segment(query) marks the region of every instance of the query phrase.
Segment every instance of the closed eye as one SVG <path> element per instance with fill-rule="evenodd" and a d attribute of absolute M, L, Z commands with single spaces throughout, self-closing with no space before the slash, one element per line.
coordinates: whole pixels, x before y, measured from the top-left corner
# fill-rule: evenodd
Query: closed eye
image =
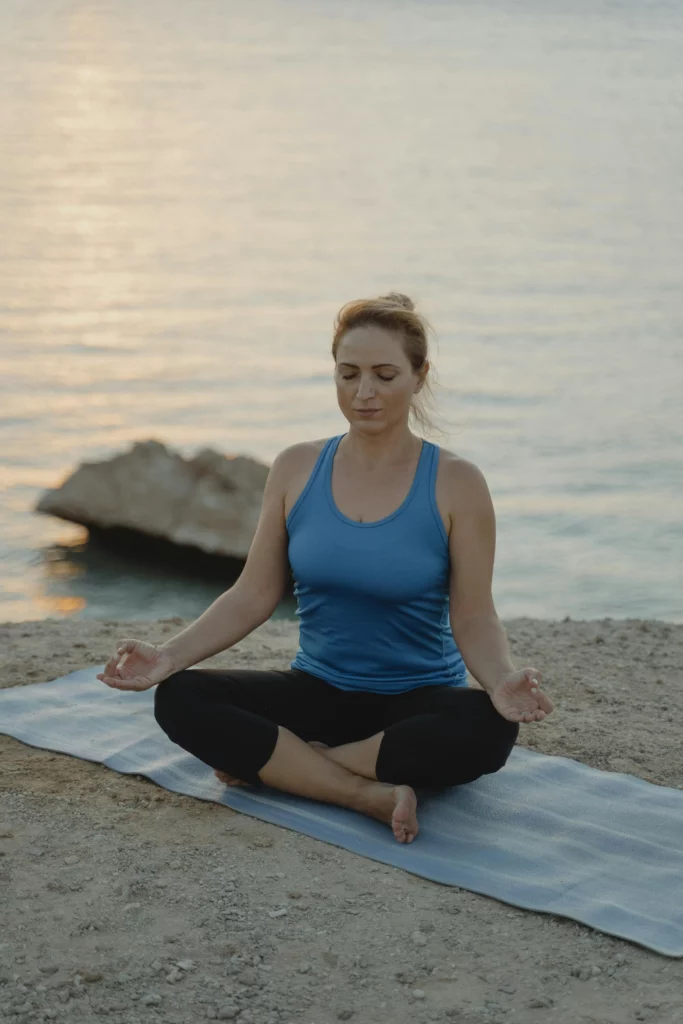
<path fill-rule="evenodd" d="M 389 382 L 393 380 L 394 376 L 390 377 L 386 377 L 379 374 L 377 375 L 381 380 Z M 347 380 L 351 379 L 357 375 L 351 374 L 347 375 L 341 374 L 342 379 Z"/>

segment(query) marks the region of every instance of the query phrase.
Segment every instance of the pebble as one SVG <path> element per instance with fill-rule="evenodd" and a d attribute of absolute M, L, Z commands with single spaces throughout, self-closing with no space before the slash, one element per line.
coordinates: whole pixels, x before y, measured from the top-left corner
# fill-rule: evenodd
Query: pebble
<path fill-rule="evenodd" d="M 258 984 L 259 980 L 258 973 L 254 970 L 247 968 L 239 973 L 235 978 L 242 984 L 248 986 L 253 986 Z"/>
<path fill-rule="evenodd" d="M 234 1004 L 226 1004 L 219 1008 L 216 1015 L 218 1020 L 231 1020 L 237 1017 L 239 1010 Z"/>
<path fill-rule="evenodd" d="M 144 1005 L 148 1006 L 157 1005 L 161 1003 L 162 999 L 161 995 L 151 992 L 142 997 L 141 1002 Z"/>
<path fill-rule="evenodd" d="M 272 918 L 279 918 L 286 915 L 288 912 L 286 908 L 284 908 L 274 911 L 269 911 L 268 916 Z"/>
<path fill-rule="evenodd" d="M 104 976 L 102 972 L 97 970 L 87 970 L 82 973 L 83 980 L 89 983 L 93 983 L 102 980 Z"/>
<path fill-rule="evenodd" d="M 194 969 L 194 961 L 190 959 L 182 960 L 177 962 L 176 966 L 184 971 L 188 971 Z"/>
<path fill-rule="evenodd" d="M 71 855 L 64 858 L 64 863 L 67 865 L 73 865 L 80 862 L 80 857 L 76 855 Z"/>
<path fill-rule="evenodd" d="M 349 1020 L 353 1015 L 354 1011 L 348 1008 L 344 1008 L 337 1011 L 337 1019 L 342 1020 Z"/>
<path fill-rule="evenodd" d="M 416 999 L 421 1000 L 425 999 L 425 994 L 424 990 L 417 988 L 412 990 L 412 994 Z"/>
<path fill-rule="evenodd" d="M 420 930 L 416 930 L 411 934 L 411 938 L 414 944 L 419 945 L 426 945 L 428 940 L 424 934 Z"/>

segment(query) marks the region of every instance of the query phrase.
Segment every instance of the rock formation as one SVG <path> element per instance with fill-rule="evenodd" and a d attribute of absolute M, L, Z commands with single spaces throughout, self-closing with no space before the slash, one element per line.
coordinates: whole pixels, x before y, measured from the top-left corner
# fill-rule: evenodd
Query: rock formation
<path fill-rule="evenodd" d="M 123 527 L 179 544 L 193 546 L 208 553 L 246 559 L 257 525 L 269 466 L 247 456 L 226 456 L 209 448 L 202 449 L 194 458 L 186 459 L 156 440 L 134 443 L 130 451 L 99 462 L 84 462 L 59 487 L 44 491 L 34 510 L 93 528 Z"/>

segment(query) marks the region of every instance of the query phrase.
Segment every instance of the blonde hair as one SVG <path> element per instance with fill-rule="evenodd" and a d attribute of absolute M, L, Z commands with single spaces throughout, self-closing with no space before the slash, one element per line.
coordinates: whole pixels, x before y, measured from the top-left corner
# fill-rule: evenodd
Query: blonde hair
<path fill-rule="evenodd" d="M 414 372 L 420 374 L 424 385 L 411 401 L 410 414 L 425 434 L 439 433 L 447 437 L 447 432 L 437 428 L 426 407 L 435 399 L 430 383 L 435 374 L 431 362 L 427 376 L 422 373 L 428 354 L 428 332 L 435 333 L 432 326 L 424 315 L 416 311 L 414 301 L 408 296 L 396 291 L 378 297 L 358 299 L 348 302 L 340 309 L 335 318 L 331 354 L 336 362 L 338 346 L 344 334 L 355 327 L 373 324 L 399 334 L 403 350 Z"/>

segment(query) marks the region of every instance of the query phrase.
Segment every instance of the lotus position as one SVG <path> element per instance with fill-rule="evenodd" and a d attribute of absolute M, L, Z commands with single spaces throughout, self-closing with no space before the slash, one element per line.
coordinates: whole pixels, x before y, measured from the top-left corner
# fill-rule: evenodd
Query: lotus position
<path fill-rule="evenodd" d="M 518 737 L 520 723 L 537 723 L 553 710 L 537 668 L 513 666 L 505 632 L 492 601 L 496 519 L 487 482 L 476 464 L 412 432 L 410 418 L 429 433 L 433 429 L 422 401 L 429 390 L 428 323 L 406 295 L 395 294 L 347 302 L 335 318 L 332 348 L 337 401 L 349 428 L 344 434 L 292 444 L 277 454 L 267 478 L 258 525 L 240 578 L 187 628 L 159 646 L 136 639 L 121 639 L 98 679 L 123 691 L 155 687 L 155 719 L 173 742 L 205 762 L 225 784 L 266 785 L 301 796 L 350 808 L 390 825 L 397 842 L 412 842 L 418 834 L 416 788 L 460 786 L 503 767 Z M 270 618 L 285 592 L 291 566 L 299 621 L 299 646 L 288 669 L 190 667 L 232 647 Z"/>

